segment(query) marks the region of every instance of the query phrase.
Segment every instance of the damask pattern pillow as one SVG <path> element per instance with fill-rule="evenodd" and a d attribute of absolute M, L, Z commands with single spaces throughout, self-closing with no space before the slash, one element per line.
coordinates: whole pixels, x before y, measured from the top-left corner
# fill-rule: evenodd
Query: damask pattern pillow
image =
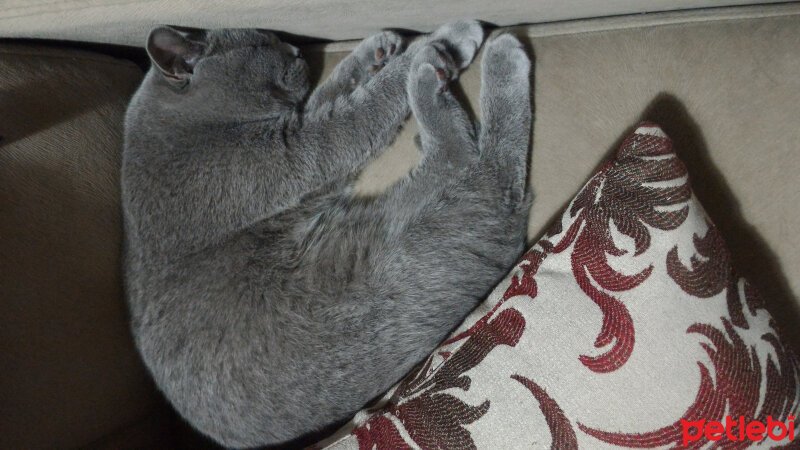
<path fill-rule="evenodd" d="M 793 421 L 800 408 L 800 363 L 783 343 L 755 288 L 733 271 L 723 241 L 692 194 L 685 167 L 672 150 L 671 142 L 658 127 L 644 123 L 624 143 L 614 159 L 602 166 L 573 200 L 561 218 L 529 252 L 481 306 L 432 355 L 383 398 L 377 406 L 356 415 L 345 436 L 328 446 L 333 449 L 468 448 L 743 448 L 759 442 L 764 447 L 796 448 L 800 443 Z"/>

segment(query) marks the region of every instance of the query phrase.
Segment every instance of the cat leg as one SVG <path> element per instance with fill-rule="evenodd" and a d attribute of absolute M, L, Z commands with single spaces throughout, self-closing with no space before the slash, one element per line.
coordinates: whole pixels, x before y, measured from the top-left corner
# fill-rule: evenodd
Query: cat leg
<path fill-rule="evenodd" d="M 484 69 L 489 87 L 484 89 L 488 102 L 488 129 L 481 130 L 484 145 L 499 145 L 487 150 L 486 156 L 479 152 L 478 137 L 464 110 L 447 87 L 455 72 L 450 54 L 434 42 L 415 56 L 408 82 L 409 102 L 420 128 L 420 138 L 424 159 L 411 176 L 363 209 L 374 214 L 373 204 L 381 205 L 381 228 L 373 248 L 375 275 L 373 284 L 389 291 L 402 292 L 394 297 L 403 299 L 390 316 L 396 319 L 389 328 L 404 336 L 415 336 L 417 343 L 396 343 L 400 349 L 426 349 L 432 347 L 469 313 L 508 272 L 524 248 L 528 207 L 527 197 L 522 195 L 511 204 L 503 199 L 510 188 L 524 192 L 525 159 L 530 128 L 530 108 L 526 89 L 519 85 L 520 71 L 527 75 L 527 65 L 511 66 L 507 64 L 525 56 L 514 51 L 507 51 L 508 41 L 504 38 L 488 50 L 483 63 L 499 63 L 498 70 L 510 70 L 510 74 Z M 501 114 L 502 101 L 512 102 L 508 117 L 523 121 L 522 127 L 516 127 Z M 506 95 L 506 84 L 509 91 L 525 95 L 520 103 Z M 523 138 L 495 137 L 494 133 L 523 133 Z M 421 354 L 412 355 L 409 359 L 425 357 Z M 498 78 L 508 76 L 509 82 Z"/>
<path fill-rule="evenodd" d="M 395 32 L 385 31 L 362 40 L 353 51 L 335 67 L 330 76 L 313 91 L 306 105 L 306 110 L 324 112 L 338 97 L 352 93 L 357 87 L 366 84 L 375 74 L 400 55 L 404 49 L 403 38 Z M 414 46 L 419 47 L 432 40 L 440 40 L 453 53 L 460 68 L 464 68 L 470 63 L 482 41 L 483 31 L 479 24 L 473 21 L 462 21 L 443 25 L 431 35 L 420 39 Z"/>
<path fill-rule="evenodd" d="M 420 128 L 419 140 L 424 159 L 416 170 L 420 175 L 433 176 L 442 175 L 463 170 L 478 154 L 475 130 L 466 112 L 449 89 L 449 83 L 456 79 L 458 71 L 453 57 L 441 42 L 432 42 L 424 47 L 415 57 L 407 87 L 410 106 Z"/>
<path fill-rule="evenodd" d="M 483 40 L 483 31 L 470 22 L 457 22 L 445 25 L 431 35 L 430 39 L 421 43 L 415 54 L 407 86 L 409 102 L 420 129 L 419 142 L 424 158 L 420 165 L 412 171 L 412 178 L 430 181 L 444 180 L 467 167 L 477 156 L 477 147 L 474 127 L 464 109 L 449 89 L 449 84 L 455 81 L 460 70 L 466 68 L 473 58 Z M 451 33 L 460 33 L 472 36 L 472 39 L 453 40 L 444 38 Z"/>
<path fill-rule="evenodd" d="M 430 36 L 412 44 L 407 51 L 394 58 L 362 85 L 357 85 L 349 94 L 337 97 L 321 115 L 318 111 L 305 111 L 301 120 L 289 124 L 282 134 L 293 158 L 300 160 L 297 164 L 307 168 L 302 173 L 292 172 L 292 184 L 314 184 L 319 186 L 352 174 L 359 170 L 371 155 L 383 150 L 390 144 L 409 112 L 406 89 L 410 69 L 414 55 L 433 38 L 458 56 L 453 63 L 463 67 L 470 63 L 482 40 L 483 32 L 479 22 L 471 21 L 445 25 Z"/>
<path fill-rule="evenodd" d="M 479 145 L 481 156 L 481 166 L 493 171 L 497 181 L 504 190 L 504 200 L 510 205 L 515 205 L 525 199 L 527 190 L 527 160 L 531 131 L 532 116 L 530 98 L 530 62 L 519 41 L 510 34 L 503 34 L 488 42 L 481 63 L 482 77 L 480 99 L 482 115 Z"/>
<path fill-rule="evenodd" d="M 483 124 L 476 142 L 463 110 L 445 88 L 449 75 L 441 63 L 431 57 L 409 76 L 409 101 L 421 128 L 420 139 L 425 156 L 417 171 L 388 193 L 382 210 L 386 223 L 387 241 L 399 240 L 397 253 L 418 261 L 421 270 L 434 275 L 456 259 L 465 273 L 486 275 L 485 286 L 494 285 L 506 272 L 524 248 L 530 196 L 527 191 L 527 159 L 531 127 L 531 111 L 529 93 L 529 60 L 516 39 L 506 34 L 488 43 L 483 60 L 483 77 L 481 93 Z M 461 286 L 473 283 L 476 279 L 454 279 Z M 476 283 L 474 291 L 482 294 Z M 456 312 L 458 305 L 450 305 Z"/>
<path fill-rule="evenodd" d="M 470 166 L 477 164 L 479 155 L 475 128 L 463 107 L 449 89 L 449 85 L 457 76 L 459 65 L 453 51 L 440 41 L 433 41 L 421 48 L 414 58 L 407 86 L 409 102 L 420 129 L 418 143 L 423 154 L 423 159 L 410 175 L 391 188 L 385 195 L 385 204 L 388 212 L 401 222 L 415 216 L 417 211 L 426 208 L 430 200 L 436 197 L 438 192 L 453 185 L 457 179 L 468 171 Z"/>
<path fill-rule="evenodd" d="M 385 31 L 365 39 L 359 43 L 355 49 L 336 66 L 330 76 L 312 92 L 306 105 L 306 110 L 324 113 L 325 109 L 330 108 L 338 97 L 349 95 L 357 86 L 366 84 L 376 73 L 402 53 L 403 49 L 403 38 L 394 32 Z"/>
<path fill-rule="evenodd" d="M 433 44 L 416 55 L 408 80 L 409 102 L 421 129 L 420 138 L 425 158 L 417 170 L 383 196 L 352 203 L 347 223 L 364 237 L 355 240 L 369 249 L 368 293 L 383 292 L 381 307 L 386 313 L 373 318 L 385 329 L 394 330 L 393 340 L 382 355 L 391 355 L 392 360 L 418 361 L 464 318 L 507 273 L 524 249 L 528 203 L 524 200 L 510 207 L 500 199 L 504 190 L 498 168 L 512 169 L 511 164 L 521 158 L 520 169 L 524 174 L 528 135 L 524 139 L 524 145 L 505 149 L 510 155 L 494 157 L 499 161 L 485 161 L 478 149 L 477 137 L 464 111 L 446 87 L 456 71 L 450 51 Z M 521 132 L 502 126 L 498 132 Z M 530 132 L 530 117 L 523 131 Z M 509 112 L 525 120 L 517 110 Z M 490 125 L 501 125 L 498 120 L 491 121 Z M 485 142 L 491 142 L 490 136 L 484 136 Z M 498 46 L 490 54 L 503 48 Z"/>

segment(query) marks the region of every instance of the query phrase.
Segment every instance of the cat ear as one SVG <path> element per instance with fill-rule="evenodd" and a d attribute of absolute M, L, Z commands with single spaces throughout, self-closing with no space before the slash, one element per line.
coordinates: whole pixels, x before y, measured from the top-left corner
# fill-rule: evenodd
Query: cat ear
<path fill-rule="evenodd" d="M 203 55 L 205 47 L 202 43 L 190 40 L 178 31 L 170 27 L 162 26 L 152 30 L 148 36 L 146 50 L 152 62 L 169 81 L 185 82 L 189 80 L 195 66 L 199 62 Z"/>

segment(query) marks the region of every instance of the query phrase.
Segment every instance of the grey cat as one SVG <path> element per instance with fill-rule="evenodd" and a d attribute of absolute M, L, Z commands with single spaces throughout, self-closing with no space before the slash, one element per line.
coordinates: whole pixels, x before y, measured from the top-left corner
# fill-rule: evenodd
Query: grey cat
<path fill-rule="evenodd" d="M 134 340 L 159 388 L 192 426 L 228 447 L 278 444 L 346 418 L 398 381 L 451 331 L 505 274 L 523 250 L 529 202 L 526 174 L 531 115 L 529 97 L 529 62 L 518 41 L 506 34 L 488 43 L 482 62 L 482 128 L 478 130 L 446 86 L 472 60 L 484 37 L 478 22 L 459 22 L 445 26 L 403 50 L 402 37 L 388 31 L 365 39 L 310 96 L 308 69 L 295 47 L 280 41 L 273 33 L 250 30 L 220 30 L 186 33 L 163 27 L 152 30 L 146 46 L 153 65 L 132 101 L 126 116 L 122 184 L 126 237 L 125 275 Z M 408 177 L 375 198 L 354 197 L 349 186 L 361 167 L 389 145 L 411 109 L 419 122 L 423 161 Z"/>

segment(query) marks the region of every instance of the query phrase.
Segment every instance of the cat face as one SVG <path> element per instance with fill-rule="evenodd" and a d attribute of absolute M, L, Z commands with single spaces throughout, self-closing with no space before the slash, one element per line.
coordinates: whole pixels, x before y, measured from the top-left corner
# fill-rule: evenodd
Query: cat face
<path fill-rule="evenodd" d="M 164 88 L 161 101 L 180 108 L 182 114 L 200 114 L 228 119 L 255 119 L 269 117 L 294 108 L 305 96 L 309 88 L 309 71 L 297 48 L 282 41 L 272 32 L 248 29 L 230 29 L 199 31 L 184 33 L 168 27 L 160 27 L 151 31 L 147 43 L 147 50 L 153 64 L 153 82 Z"/>

